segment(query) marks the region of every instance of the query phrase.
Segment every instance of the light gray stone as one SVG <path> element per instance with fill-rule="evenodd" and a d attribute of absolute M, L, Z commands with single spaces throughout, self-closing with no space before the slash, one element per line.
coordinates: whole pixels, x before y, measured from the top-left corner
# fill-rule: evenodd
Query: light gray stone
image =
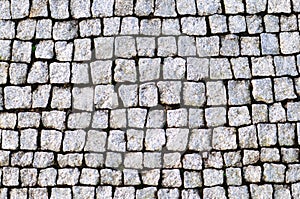
<path fill-rule="evenodd" d="M 78 35 L 77 36 L 78 28 L 78 23 L 75 21 L 64 21 L 60 22 L 55 22 L 53 29 L 53 39 L 56 40 L 68 40 L 76 38 Z"/>
<path fill-rule="evenodd" d="M 20 84 L 24 84 L 26 83 L 27 69 L 28 69 L 27 64 L 13 63 L 11 63 L 9 69 L 9 71 L 10 83 L 16 85 Z"/>

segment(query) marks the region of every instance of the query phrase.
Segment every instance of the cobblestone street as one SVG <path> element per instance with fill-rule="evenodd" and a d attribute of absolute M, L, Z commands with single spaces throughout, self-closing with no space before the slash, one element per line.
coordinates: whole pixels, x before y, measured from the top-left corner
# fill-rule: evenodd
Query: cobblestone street
<path fill-rule="evenodd" d="M 300 0 L 0 0 L 0 199 L 135 199 L 293 199 L 300 199 L 300 33 Z"/>

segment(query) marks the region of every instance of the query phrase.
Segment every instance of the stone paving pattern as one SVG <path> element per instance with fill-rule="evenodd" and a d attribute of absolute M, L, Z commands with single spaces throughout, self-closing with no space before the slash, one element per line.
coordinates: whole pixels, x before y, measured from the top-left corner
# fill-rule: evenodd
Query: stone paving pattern
<path fill-rule="evenodd" d="M 300 198 L 300 170 L 299 155 L 300 133 L 300 13 L 300 0 L 90 0 L 0 0 L 0 167 L 0 198 L 61 199 L 157 198 L 166 199 L 219 199 Z"/>

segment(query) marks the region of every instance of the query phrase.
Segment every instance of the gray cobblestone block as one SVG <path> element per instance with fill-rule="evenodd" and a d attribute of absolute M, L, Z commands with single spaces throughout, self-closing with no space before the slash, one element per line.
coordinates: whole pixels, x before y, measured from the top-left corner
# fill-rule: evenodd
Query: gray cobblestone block
<path fill-rule="evenodd" d="M 256 198 L 262 197 L 262 196 L 267 198 L 273 194 L 273 190 L 272 185 L 268 184 L 260 185 L 252 184 L 250 185 L 250 189 L 251 197 L 254 199 L 258 199 Z"/>
<path fill-rule="evenodd" d="M 33 167 L 38 168 L 45 168 L 53 165 L 54 163 L 54 154 L 51 152 L 35 152 L 34 155 L 33 163 Z"/>
<path fill-rule="evenodd" d="M 12 199 L 13 198 L 26 198 L 27 196 L 27 189 L 25 188 L 14 189 L 16 188 L 12 189 L 11 189 L 9 193 Z"/>
<path fill-rule="evenodd" d="M 274 15 L 265 15 L 264 17 L 264 21 L 266 32 L 278 32 L 279 30 L 279 17 Z"/>
<path fill-rule="evenodd" d="M 94 103 L 96 106 L 96 108 L 106 108 L 110 109 L 115 108 L 118 106 L 117 95 L 114 90 L 114 86 L 112 85 L 99 85 L 95 87 L 94 95 L 95 93 L 94 99 Z"/>
<path fill-rule="evenodd" d="M 241 55 L 247 55 L 256 56 L 260 55 L 260 45 L 259 37 L 241 37 Z"/>
<path fill-rule="evenodd" d="M 75 39 L 74 42 L 74 49 L 75 47 L 74 54 L 74 61 L 86 61 L 90 60 L 92 55 L 91 48 L 91 40 L 86 38 L 87 39 Z"/>
<path fill-rule="evenodd" d="M 71 196 L 71 189 L 69 188 L 51 188 L 51 194 L 50 198 L 52 199 L 56 199 L 63 198 L 69 199 L 73 198 Z"/>
<path fill-rule="evenodd" d="M 136 82 L 137 78 L 137 72 L 134 60 L 121 59 L 117 59 L 115 62 L 116 65 L 114 69 L 114 80 L 117 82 Z"/>
<path fill-rule="evenodd" d="M 78 23 L 75 21 L 64 21 L 60 22 L 55 22 L 53 29 L 53 39 L 56 40 L 68 40 L 76 38 L 78 35 L 77 36 L 78 28 Z"/>
<path fill-rule="evenodd" d="M 2 112 L 4 113 L 0 113 L 0 127 L 6 129 L 6 128 L 10 129 L 14 129 L 16 125 L 17 121 L 17 115 L 14 113 L 6 113 Z"/>
<path fill-rule="evenodd" d="M 7 40 L 0 40 L 0 48 L 1 46 L 0 54 L 1 60 L 10 60 L 11 54 L 11 41 Z"/>
<path fill-rule="evenodd" d="M 286 163 L 291 163 L 300 161 L 299 160 L 299 149 L 295 148 L 282 148 L 281 151 L 282 161 Z"/>
<path fill-rule="evenodd" d="M 125 169 L 123 170 L 124 180 L 124 185 L 137 185 L 141 184 L 140 176 L 139 175 L 138 170 L 130 169 Z M 137 192 L 137 196 L 138 194 L 138 190 L 136 190 Z"/>
<path fill-rule="evenodd" d="M 181 33 L 179 29 L 180 29 L 179 19 L 175 19 L 171 18 L 169 19 L 163 19 L 162 24 L 162 34 L 165 35 L 180 35 Z"/>
<path fill-rule="evenodd" d="M 177 81 L 160 81 L 157 83 L 158 89 L 159 87 L 160 98 L 160 102 L 164 104 L 179 104 L 181 101 L 180 93 L 181 91 L 181 86 L 182 88 L 181 82 Z"/>
<path fill-rule="evenodd" d="M 298 74 L 296 67 L 295 58 L 294 56 L 284 56 L 286 57 L 281 56 L 277 56 L 275 57 L 274 58 L 274 62 L 276 73 L 276 75 L 280 76 L 285 75 L 297 76 Z"/>
<path fill-rule="evenodd" d="M 83 148 L 85 144 L 86 138 L 86 132 L 82 130 L 77 130 L 75 131 L 66 131 L 64 136 L 63 143 L 63 151 L 81 151 Z"/>
<path fill-rule="evenodd" d="M 267 0 L 258 1 L 252 0 L 247 0 L 246 3 L 246 5 L 247 13 L 254 14 L 261 12 L 266 11 L 267 1 Z"/>
<path fill-rule="evenodd" d="M 272 1 L 268 2 L 268 12 L 271 13 L 290 13 L 291 11 L 291 2 L 286 0 L 270 0 Z"/>
<path fill-rule="evenodd" d="M 262 17 L 257 15 L 249 15 L 251 16 L 246 16 L 247 29 L 249 34 L 254 34 L 261 33 L 263 32 Z"/>
<path fill-rule="evenodd" d="M 185 36 L 180 36 L 178 39 L 178 55 L 181 56 L 196 56 L 196 48 L 195 39 L 193 37 Z"/>
<path fill-rule="evenodd" d="M 162 128 L 164 125 L 166 121 L 166 115 L 164 110 L 151 110 L 148 112 L 147 119 L 146 127 L 151 128 Z"/>
<path fill-rule="evenodd" d="M 188 57 L 187 60 L 187 80 L 191 80 L 196 81 L 203 79 L 205 79 L 209 77 L 209 60 L 205 58 L 200 58 Z"/>
<path fill-rule="evenodd" d="M 81 37 L 97 36 L 101 34 L 101 23 L 100 19 L 90 19 L 88 20 L 81 21 L 79 24 L 80 34 Z"/>
<path fill-rule="evenodd" d="M 248 126 L 242 127 L 238 129 L 239 135 L 239 144 L 241 147 L 242 148 L 256 148 L 258 147 L 257 138 L 257 134 L 256 127 L 253 125 Z"/>
<path fill-rule="evenodd" d="M 11 21 L 1 20 L 0 21 L 1 28 L 0 29 L 1 30 L 0 34 L 0 38 L 3 39 L 13 39 L 15 36 L 15 23 Z M 17 29 L 17 37 L 19 37 L 18 35 L 20 31 L 20 30 Z M 23 22 L 25 23 L 22 23 L 22 20 L 19 24 L 24 24 L 24 26 L 26 21 Z M 18 25 L 18 29 L 19 27 L 21 25 Z M 23 26 L 22 28 L 24 28 Z M 23 34 L 25 34 L 24 32 Z M 34 32 L 33 33 L 34 35 Z"/>
<path fill-rule="evenodd" d="M 204 17 L 184 17 L 180 19 L 182 20 L 181 21 L 182 33 L 189 35 L 205 35 L 207 32 L 206 26 L 206 22 Z"/>
<path fill-rule="evenodd" d="M 297 20 L 296 15 L 291 15 L 289 16 L 282 16 L 280 19 L 280 23 L 281 31 L 293 31 L 297 30 Z"/>
<path fill-rule="evenodd" d="M 226 122 L 226 109 L 223 107 L 212 107 L 210 108 L 206 108 L 205 111 L 205 118 L 207 125 L 207 126 L 212 127 L 224 125 Z"/>
<path fill-rule="evenodd" d="M 60 151 L 61 142 L 62 138 L 62 133 L 58 131 L 54 130 L 42 130 L 41 135 L 41 148 L 45 150 Z"/>
<path fill-rule="evenodd" d="M 243 0 L 224 0 L 225 9 L 225 13 L 232 14 L 240 13 L 244 12 L 244 5 L 242 1 Z"/>
<path fill-rule="evenodd" d="M 122 180 L 122 172 L 117 170 L 107 169 L 101 169 L 100 172 L 101 185 L 102 184 L 106 185 L 104 184 L 112 185 L 117 186 L 115 185 L 120 185 Z"/>
<path fill-rule="evenodd" d="M 72 63 L 71 78 L 71 83 L 78 84 L 86 84 L 90 83 L 89 80 L 89 65 L 87 64 L 76 63 Z M 91 63 L 91 68 L 92 68 L 92 64 L 95 62 Z M 90 69 L 92 70 L 94 69 Z"/>
<path fill-rule="evenodd" d="M 99 167 L 103 167 L 104 163 L 104 159 L 103 154 L 95 153 L 89 153 L 85 154 L 84 158 L 85 162 L 88 167 L 98 168 Z"/>
<path fill-rule="evenodd" d="M 193 150 L 201 152 L 210 151 L 212 148 L 212 134 L 211 130 L 207 129 L 193 129 L 189 137 L 189 141 L 188 146 L 190 150 Z"/>
<path fill-rule="evenodd" d="M 92 87 L 83 87 L 81 88 L 77 87 L 73 87 L 72 92 L 72 104 L 72 108 L 79 110 L 88 111 L 92 111 L 93 109 L 93 98 L 94 94 L 93 93 L 94 91 Z M 67 96 L 70 95 L 71 95 L 69 89 L 68 89 L 61 93 L 60 92 L 60 96 L 63 96 L 65 100 L 67 100 L 68 104 L 70 104 L 71 102 L 71 96 L 69 97 Z M 68 91 L 68 95 L 66 95 L 64 95 L 65 91 Z M 55 97 L 55 93 L 51 96 Z M 54 87 L 53 91 L 55 91 L 55 88 L 57 87 Z M 53 101 L 53 98 L 52 99 Z"/>
<path fill-rule="evenodd" d="M 154 9 L 154 0 L 145 1 L 141 0 L 137 0 L 136 5 L 135 3 L 134 13 L 139 16 L 146 16 L 152 13 L 153 13 Z"/>
<path fill-rule="evenodd" d="M 0 153 L 1 155 L 0 164 L 2 167 L 5 166 L 9 166 L 10 156 L 10 152 L 8 151 L 1 150 Z"/>
<path fill-rule="evenodd" d="M 37 20 L 36 26 L 36 30 L 35 37 L 38 39 L 50 39 L 52 34 L 52 21 L 49 19 L 40 19 L 42 20 Z"/>
<path fill-rule="evenodd" d="M 118 90 L 119 97 L 121 98 L 124 107 L 128 107 L 137 106 L 138 102 L 138 85 L 136 84 L 132 84 L 134 85 L 121 85 Z"/>
<path fill-rule="evenodd" d="M 114 38 L 112 37 L 99 38 L 101 37 L 94 39 L 95 50 L 95 55 L 97 59 L 108 59 L 112 57 L 113 53 L 113 48 Z M 98 61 L 94 62 L 97 63 L 97 62 Z"/>
<path fill-rule="evenodd" d="M 13 167 L 3 167 L 3 175 L 2 173 L 3 177 L 2 182 L 4 186 L 18 186 L 19 184 L 19 168 Z"/>
<path fill-rule="evenodd" d="M 251 100 L 250 97 L 250 93 L 249 88 L 250 84 L 249 81 L 245 81 L 241 80 L 243 81 L 229 81 L 228 84 L 228 91 L 229 99 L 228 101 L 229 105 L 236 105 L 249 104 Z"/>
<path fill-rule="evenodd" d="M 197 52 L 198 56 L 202 57 L 206 57 L 217 56 L 219 55 L 219 48 L 220 40 L 218 36 L 212 36 L 210 37 L 198 37 L 196 38 L 196 42 Z"/>
<path fill-rule="evenodd" d="M 208 155 L 207 159 L 208 160 L 204 162 L 204 163 L 205 168 L 218 168 L 218 169 L 222 168 L 224 164 L 223 161 L 223 160 L 221 152 L 210 152 Z"/>
<path fill-rule="evenodd" d="M 139 56 L 144 56 L 153 57 L 156 48 L 155 43 L 156 45 L 155 38 L 153 37 L 137 37 L 136 40 L 137 47 L 137 51 Z"/>
<path fill-rule="evenodd" d="M 207 186 L 211 186 L 223 184 L 223 172 L 222 170 L 210 169 L 204 169 L 203 172 L 204 185 Z"/>
<path fill-rule="evenodd" d="M 91 73 L 93 84 L 106 84 L 110 83 L 112 79 L 111 76 L 112 61 L 95 61 L 90 64 L 91 69 Z M 87 74 L 88 76 L 88 71 L 87 70 Z M 88 81 L 88 77 L 86 78 Z"/>
<path fill-rule="evenodd" d="M 232 74 L 230 66 L 230 63 L 228 59 L 226 58 L 213 58 L 211 59 L 210 60 L 210 78 L 213 79 L 221 80 L 222 79 L 230 79 L 232 78 Z"/>
<path fill-rule="evenodd" d="M 143 143 L 144 135 L 144 131 L 142 130 L 129 129 L 126 133 L 127 140 L 128 140 L 126 144 L 127 145 L 126 147 L 128 151 L 138 151 L 143 149 Z"/>
<path fill-rule="evenodd" d="M 240 151 L 236 151 L 232 152 L 228 152 L 224 153 L 224 160 L 226 167 L 241 167 L 242 165 L 241 158 L 242 160 Z"/>
<path fill-rule="evenodd" d="M 140 33 L 143 35 L 159 36 L 161 33 L 161 20 L 157 18 L 153 18 L 155 19 L 145 19 L 141 20 L 140 25 Z"/>
<path fill-rule="evenodd" d="M 243 155 L 243 165 L 249 165 L 257 163 L 259 161 L 260 157 L 259 151 L 255 150 L 244 150 L 243 153 L 244 157 Z"/>
<path fill-rule="evenodd" d="M 133 198 L 135 197 L 135 188 L 133 187 L 117 187 L 115 191 L 114 196 L 117 199 L 119 199 L 124 197 Z"/>
<path fill-rule="evenodd" d="M 20 19 L 28 16 L 29 14 L 29 10 L 30 4 L 29 0 L 26 0 L 21 2 L 17 0 L 12 0 L 11 3 L 11 13 L 12 19 Z"/>
<path fill-rule="evenodd" d="M 1 145 L 2 149 L 9 149 L 13 150 L 18 148 L 19 144 L 19 136 L 17 131 L 7 130 L 2 130 L 1 132 L 2 136 L 2 140 Z"/>
<path fill-rule="evenodd" d="M 242 178 L 241 169 L 239 168 L 227 168 L 226 171 L 226 183 L 229 185 L 242 185 Z"/>
<path fill-rule="evenodd" d="M 262 54 L 266 55 L 271 54 L 277 54 L 279 53 L 279 49 L 278 38 L 273 34 L 263 33 L 260 36 L 261 38 Z"/>
<path fill-rule="evenodd" d="M 43 186 L 41 187 L 50 186 L 55 186 L 56 184 L 57 170 L 53 168 L 45 168 L 47 169 L 43 169 L 39 171 L 38 181 L 38 185 Z"/>
<path fill-rule="evenodd" d="M 152 170 L 148 170 L 142 171 L 141 175 L 142 177 L 143 183 L 149 185 L 157 185 L 158 183 L 159 177 L 158 177 L 160 174 L 160 170 L 158 169 L 150 169 Z M 146 156 L 146 154 L 150 155 L 149 153 L 145 153 Z M 145 163 L 145 159 L 144 157 L 144 161 Z"/>
<path fill-rule="evenodd" d="M 190 110 L 189 108 L 188 124 L 189 128 L 199 128 L 203 126 L 204 126 L 204 111 L 202 109 L 192 108 Z"/>
<path fill-rule="evenodd" d="M 229 31 L 232 33 L 238 33 L 245 32 L 246 30 L 246 22 L 245 17 L 240 15 L 235 15 L 237 16 L 229 16 Z"/>
<path fill-rule="evenodd" d="M 270 164 L 266 163 L 263 165 L 264 169 L 263 177 L 264 181 L 269 182 L 284 182 L 285 178 L 285 172 L 286 166 L 285 166 L 282 164 Z"/>
<path fill-rule="evenodd" d="M 32 106 L 33 108 L 42 107 L 46 107 L 48 103 L 48 98 L 49 100 L 51 86 L 49 85 L 39 85 L 36 90 L 33 91 L 32 98 Z"/>
<path fill-rule="evenodd" d="M 300 117 L 299 111 L 300 109 L 300 103 L 298 102 L 288 102 L 287 105 L 287 117 L 288 121 L 298 121 Z"/>
<path fill-rule="evenodd" d="M 89 185 L 96 185 L 98 184 L 100 180 L 99 178 L 100 174 L 99 176 L 99 171 L 97 169 L 83 168 L 81 172 L 80 178 L 79 182 L 82 184 Z"/>
<path fill-rule="evenodd" d="M 180 129 L 170 128 L 166 130 L 166 134 L 167 138 L 166 148 L 171 151 L 185 151 L 187 147 L 188 142 L 189 130 L 190 129 Z"/>
<path fill-rule="evenodd" d="M 221 45 L 220 54 L 224 56 L 238 56 L 240 54 L 239 43 L 239 37 L 235 35 L 231 34 L 224 36 L 221 37 Z"/>
<path fill-rule="evenodd" d="M 191 0 L 178 0 L 176 1 L 177 5 L 177 9 L 179 14 L 182 15 L 188 14 L 195 15 L 196 13 L 196 6 L 195 1 Z"/>
<path fill-rule="evenodd" d="M 213 16 L 209 16 L 209 23 L 211 31 L 211 33 L 215 34 L 216 33 L 226 33 L 228 31 L 227 27 L 226 16 L 224 15 L 211 15 Z"/>
<path fill-rule="evenodd" d="M 275 75 L 274 68 L 273 60 L 271 56 L 264 56 L 266 57 L 252 58 L 251 57 L 252 67 L 252 75 L 255 76 L 273 76 Z"/>
<path fill-rule="evenodd" d="M 40 123 L 40 119 L 41 117 L 39 113 L 31 112 L 19 112 L 18 115 L 18 127 L 23 128 L 33 127 L 38 128 Z"/>
<path fill-rule="evenodd" d="M 230 127 L 231 126 L 238 126 L 247 125 L 251 123 L 251 120 L 249 110 L 247 106 L 243 106 L 239 107 L 230 107 L 228 113 L 228 118 Z"/>
<path fill-rule="evenodd" d="M 13 42 L 12 55 L 12 60 L 16 62 L 23 62 L 30 63 L 31 60 L 32 44 L 31 42 L 27 42 L 16 40 Z"/>
<path fill-rule="evenodd" d="M 138 108 L 131 108 L 127 110 L 128 116 L 127 114 L 128 120 L 128 127 L 137 128 L 144 128 L 145 124 L 145 122 L 147 114 L 147 110 L 146 109 Z"/>
<path fill-rule="evenodd" d="M 73 44 L 72 42 L 60 41 L 62 42 L 57 42 L 55 43 L 55 47 L 56 59 L 60 61 L 70 61 L 72 60 L 73 50 Z"/>
<path fill-rule="evenodd" d="M 47 188 L 30 188 L 28 194 L 31 198 L 35 199 L 39 198 L 43 199 L 47 199 L 48 195 L 48 191 Z"/>
<path fill-rule="evenodd" d="M 285 77 L 281 77 L 283 78 L 275 78 L 274 80 L 274 84 L 275 100 L 277 101 L 281 101 L 287 99 L 293 99 L 297 97 L 295 93 L 294 92 L 293 82 L 291 78 Z"/>
<path fill-rule="evenodd" d="M 156 197 L 157 189 L 158 188 L 152 187 L 146 187 L 142 189 L 137 189 L 136 192 L 136 198 L 143 198 L 147 197 L 152 199 Z"/>
<path fill-rule="evenodd" d="M 117 130 L 111 130 L 109 133 L 107 144 L 107 149 L 112 151 L 125 152 L 126 149 L 125 134 L 123 131 Z"/>
<path fill-rule="evenodd" d="M 222 11 L 220 0 L 213 0 L 208 2 L 204 0 L 198 0 L 196 1 L 197 5 L 198 14 L 201 15 L 209 15 L 219 13 L 223 12 Z"/>
<path fill-rule="evenodd" d="M 11 154 L 11 165 L 14 166 L 19 166 L 24 167 L 28 166 L 27 167 L 32 164 L 33 157 L 33 153 L 31 152 L 25 152 L 25 153 L 21 151 L 14 153 Z"/>
<path fill-rule="evenodd" d="M 299 164 L 291 164 L 288 167 L 287 171 L 286 169 L 286 182 L 288 183 L 295 182 L 299 181 L 300 177 L 298 171 L 299 173 L 300 166 L 299 168 Z"/>
<path fill-rule="evenodd" d="M 31 106 L 32 100 L 31 87 L 29 86 L 22 87 L 12 86 L 8 86 L 4 88 L 4 98 L 5 108 L 8 109 L 26 108 L 30 108 Z"/>
<path fill-rule="evenodd" d="M 30 13 L 29 17 L 46 17 L 48 16 L 48 12 L 47 7 L 48 1 L 44 0 L 33 0 L 32 3 L 30 11 Z"/>
<path fill-rule="evenodd" d="M 50 83 L 68 83 L 70 78 L 70 64 L 68 63 L 61 63 L 55 62 L 57 63 L 51 63 L 49 67 L 50 69 Z"/>
<path fill-rule="evenodd" d="M 252 80 L 252 88 L 253 86 L 252 94 L 255 100 L 257 101 L 261 101 L 267 103 L 271 103 L 273 102 L 273 98 L 272 83 L 270 78 L 264 78 L 262 79 L 256 79 Z"/>
<path fill-rule="evenodd" d="M 184 155 L 183 159 L 182 160 L 183 168 L 186 169 L 198 170 L 202 170 L 202 159 L 201 155 L 197 153 L 192 153 L 194 154 L 188 154 Z"/>
<path fill-rule="evenodd" d="M 257 126 L 259 142 L 260 146 L 271 146 L 276 144 L 277 143 L 277 139 L 276 132 L 277 132 L 276 125 L 274 124 L 258 124 Z"/>
<path fill-rule="evenodd" d="M 166 168 L 180 168 L 182 167 L 181 160 L 181 154 L 177 152 L 173 153 L 165 153 L 163 157 L 163 167 Z"/>
<path fill-rule="evenodd" d="M 185 82 L 184 81 L 183 90 L 183 100 L 185 105 L 190 106 L 194 106 L 199 107 L 203 106 L 206 100 L 205 93 L 205 87 L 204 83 Z"/>
<path fill-rule="evenodd" d="M 78 182 L 80 174 L 80 170 L 79 172 L 78 168 L 64 168 L 62 169 L 58 169 L 58 173 L 57 184 L 60 185 L 76 185 Z"/>
<path fill-rule="evenodd" d="M 177 49 L 176 38 L 172 36 L 168 36 L 170 37 L 162 37 L 158 38 L 158 46 L 157 55 L 162 57 L 173 56 L 177 55 Z"/>
<path fill-rule="evenodd" d="M 91 16 L 90 11 L 90 1 L 88 0 L 70 0 L 70 8 L 72 17 L 77 19 L 80 18 L 84 18 L 89 17 Z"/>
<path fill-rule="evenodd" d="M 60 167 L 68 167 L 66 166 L 73 167 L 77 167 L 82 166 L 83 156 L 82 154 L 74 153 L 69 153 L 64 155 L 62 154 L 58 154 L 57 158 L 57 162 Z"/>
<path fill-rule="evenodd" d="M 155 16 L 168 17 L 175 17 L 177 15 L 175 9 L 175 0 L 169 0 L 165 1 L 160 0 L 156 1 L 155 2 L 155 10 L 154 14 Z"/>
<path fill-rule="evenodd" d="M 59 109 L 70 108 L 71 106 L 71 92 L 70 88 L 53 87 L 52 93 L 51 108 L 55 108 Z"/>
<path fill-rule="evenodd" d="M 24 84 L 26 83 L 27 71 L 28 67 L 27 64 L 13 63 L 11 63 L 9 69 L 9 71 L 10 83 L 16 85 L 20 84 Z"/>
<path fill-rule="evenodd" d="M 291 198 L 291 194 L 289 188 L 289 186 L 279 185 L 275 185 L 274 188 L 275 189 L 274 192 L 274 197 L 278 198 L 282 198 L 286 197 L 287 198 Z"/>
<path fill-rule="evenodd" d="M 113 195 L 112 188 L 111 186 L 98 186 L 96 189 L 96 197 L 100 199 L 111 198 L 112 198 L 112 193 Z"/>
<path fill-rule="evenodd" d="M 203 198 L 213 198 L 226 199 L 225 190 L 223 187 L 219 186 L 215 186 L 215 187 L 208 188 L 204 188 L 203 191 Z"/>
<path fill-rule="evenodd" d="M 247 199 L 249 198 L 249 194 L 248 187 L 246 186 L 230 186 L 228 189 L 228 194 L 229 198 L 233 199 L 237 199 L 241 197 Z"/>
<path fill-rule="evenodd" d="M 250 166 L 243 167 L 243 172 L 244 176 L 243 176 L 246 182 L 254 183 L 261 182 L 261 176 L 262 170 L 260 166 L 254 166 L 250 165 Z"/>
<path fill-rule="evenodd" d="M 110 115 L 110 128 L 116 129 L 120 128 L 124 128 L 127 127 L 127 116 L 126 109 L 114 109 L 116 110 L 111 110 Z"/>
<path fill-rule="evenodd" d="M 136 51 L 135 40 L 133 37 L 129 36 L 120 36 L 115 38 L 115 56 L 119 57 L 128 58 L 132 57 L 136 55 Z"/>
<path fill-rule="evenodd" d="M 138 63 L 139 73 L 139 80 L 142 82 L 147 81 L 151 81 L 159 79 L 160 75 L 161 65 L 161 59 L 159 58 L 152 58 L 154 59 L 148 58 L 141 58 Z M 149 67 L 150 66 L 152 67 Z"/>
<path fill-rule="evenodd" d="M 25 40 L 31 40 L 34 36 L 36 28 L 36 20 L 30 19 L 26 19 L 28 20 L 23 20 L 19 22 L 17 27 L 16 36 L 18 39 Z M 9 31 L 5 34 L 8 34 L 4 37 L 11 39 L 14 37 L 14 23 L 10 23 L 8 20 L 7 24 L 3 24 L 6 29 L 6 31 Z M 11 31 L 13 32 L 8 32 Z M 9 36 L 11 35 L 12 37 Z"/>
<path fill-rule="evenodd" d="M 36 61 L 38 62 L 34 62 L 29 71 L 27 81 L 29 83 L 47 83 L 49 78 L 48 71 L 48 66 L 47 62 Z"/>
<path fill-rule="evenodd" d="M 137 169 L 142 169 L 143 167 L 143 153 L 141 152 L 129 152 L 124 155 L 124 165 L 126 168 Z"/>
<path fill-rule="evenodd" d="M 202 185 L 201 177 L 201 173 L 200 172 L 190 171 L 192 172 L 186 171 L 184 173 L 184 187 L 187 188 L 192 188 L 201 187 Z"/>
<path fill-rule="evenodd" d="M 139 19 L 135 17 L 125 17 L 122 19 L 121 30 L 120 34 L 123 35 L 134 35 L 139 34 Z"/>
<path fill-rule="evenodd" d="M 9 68 L 9 64 L 5 62 L 0 62 L 0 84 L 6 84 L 7 82 L 8 76 L 9 72 L 8 74 Z"/>
<path fill-rule="evenodd" d="M 149 129 L 146 131 L 144 144 L 146 149 L 146 150 L 153 151 L 160 151 L 162 148 L 166 143 L 165 131 L 162 129 Z M 152 164 L 154 163 L 150 163 L 150 165 Z M 143 157 L 146 158 L 146 156 Z M 145 161 L 144 164 L 145 166 Z"/>
<path fill-rule="evenodd" d="M 68 128 L 75 129 L 81 129 L 88 128 L 91 122 L 91 113 L 89 112 L 80 112 L 76 113 L 72 113 L 69 115 L 67 123 L 68 127 Z"/>
<path fill-rule="evenodd" d="M 207 94 L 207 105 L 225 105 L 227 104 L 226 93 L 226 88 L 223 83 L 222 81 L 217 81 L 215 82 L 207 82 L 206 84 Z"/>
<path fill-rule="evenodd" d="M 252 122 L 255 124 L 261 122 L 268 122 L 268 106 L 264 104 L 252 104 Z"/>
<path fill-rule="evenodd" d="M 182 185 L 180 173 L 178 169 L 171 169 L 169 170 L 163 170 L 162 173 L 162 186 L 167 187 L 180 187 Z"/>
<path fill-rule="evenodd" d="M 7 0 L 2 1 L 0 4 L 1 9 L 2 7 L 2 11 L 0 15 L 0 19 L 9 19 L 11 18 L 10 9 L 10 2 Z"/>
<path fill-rule="evenodd" d="M 26 130 L 21 130 L 20 135 L 20 149 L 31 150 L 35 150 L 37 147 L 37 134 L 38 134 L 37 130 L 33 129 L 24 129 Z"/>
<path fill-rule="evenodd" d="M 20 181 L 22 186 L 35 186 L 37 181 L 37 169 L 33 168 L 24 168 L 20 170 Z"/>
<path fill-rule="evenodd" d="M 51 18 L 52 16 L 55 19 L 65 19 L 69 17 L 69 0 L 61 0 L 63 1 L 57 0 L 51 0 L 49 1 L 50 7 Z"/>
<path fill-rule="evenodd" d="M 260 160 L 263 162 L 279 162 L 280 158 L 279 150 L 276 148 L 262 148 L 261 151 L 260 156 Z"/>
<path fill-rule="evenodd" d="M 117 35 L 119 33 L 120 25 L 120 17 L 111 17 L 109 18 L 104 18 L 103 21 L 103 34 L 106 36 Z"/>
<path fill-rule="evenodd" d="M 225 127 L 216 127 L 218 128 L 214 128 L 212 138 L 212 147 L 215 149 L 220 150 L 235 149 L 237 148 L 236 137 L 236 132 L 235 128 Z"/>
<path fill-rule="evenodd" d="M 299 32 L 281 32 L 279 36 L 280 44 L 280 48 L 282 53 L 285 54 L 289 54 L 296 53 L 300 51 L 300 44 L 299 40 L 300 36 L 299 37 Z"/>

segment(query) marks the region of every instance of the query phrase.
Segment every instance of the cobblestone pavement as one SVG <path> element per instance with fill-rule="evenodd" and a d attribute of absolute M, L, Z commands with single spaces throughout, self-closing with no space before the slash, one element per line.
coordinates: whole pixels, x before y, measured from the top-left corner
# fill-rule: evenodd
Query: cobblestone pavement
<path fill-rule="evenodd" d="M 300 133 L 300 14 L 300 0 L 48 0 L 0 0 L 0 168 L 0 198 L 61 199 L 110 199 L 146 199 L 150 198 L 173 199 L 237 199 L 300 198 L 300 170 L 299 155 Z"/>

